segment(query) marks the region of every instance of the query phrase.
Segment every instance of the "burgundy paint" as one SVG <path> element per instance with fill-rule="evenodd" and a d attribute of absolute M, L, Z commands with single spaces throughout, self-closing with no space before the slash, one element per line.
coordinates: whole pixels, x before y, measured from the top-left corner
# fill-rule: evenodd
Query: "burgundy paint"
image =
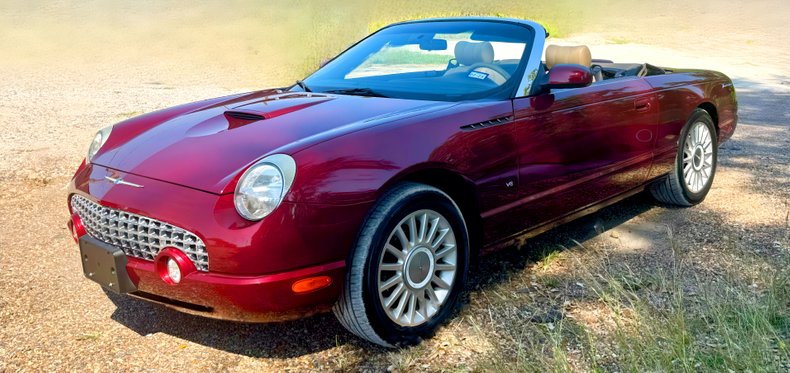
<path fill-rule="evenodd" d="M 452 176 L 472 188 L 473 196 L 462 204 L 471 207 L 468 223 L 482 222 L 483 245 L 491 245 L 642 187 L 669 171 L 682 125 L 697 107 L 709 105 L 715 108 L 720 142 L 732 136 L 736 123 L 737 104 L 731 81 L 720 73 L 691 70 L 677 70 L 667 75 L 613 79 L 574 89 L 548 89 L 534 96 L 499 101 L 441 102 L 287 92 L 267 90 L 191 103 L 130 119 L 115 126 L 109 139 L 91 163 L 82 162 L 71 183 L 68 194 L 81 194 L 103 205 L 158 219 L 194 232 L 206 243 L 210 261 L 210 272 L 187 271 L 179 285 L 166 284 L 152 262 L 129 257 L 128 273 L 142 292 L 213 308 L 213 317 L 256 321 L 255 315 L 293 311 L 334 302 L 343 283 L 345 262 L 363 221 L 376 199 L 395 183 L 415 177 Z M 240 217 L 233 206 L 233 190 L 240 174 L 255 161 L 274 152 L 292 155 L 298 167 L 293 186 L 278 209 L 261 221 L 251 222 Z M 556 66 L 548 78 L 549 83 L 587 85 L 589 72 L 574 66 Z M 293 282 L 313 276 L 330 276 L 331 286 L 308 294 L 296 295 L 290 290 Z M 231 110 L 261 115 L 266 119 L 234 124 L 224 113 Z M 104 178 L 109 175 L 145 186 L 140 188 L 112 184 Z M 500 118 L 496 125 L 470 130 L 467 125 L 484 122 Z"/>
<path fill-rule="evenodd" d="M 548 74 L 547 82 L 544 87 L 549 89 L 566 88 L 571 88 L 584 87 L 590 85 L 594 79 L 589 68 L 580 65 L 570 64 L 559 64 L 552 67 Z"/>

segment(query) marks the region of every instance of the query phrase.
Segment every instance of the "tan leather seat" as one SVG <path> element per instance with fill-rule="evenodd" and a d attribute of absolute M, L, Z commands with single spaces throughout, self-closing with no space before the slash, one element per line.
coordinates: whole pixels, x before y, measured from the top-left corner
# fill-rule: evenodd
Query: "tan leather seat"
<path fill-rule="evenodd" d="M 546 66 L 549 69 L 558 64 L 577 64 L 591 69 L 593 76 L 593 80 L 596 82 L 603 80 L 603 75 L 600 67 L 593 69 L 590 49 L 586 46 L 565 46 L 549 45 L 546 49 Z"/>
<path fill-rule="evenodd" d="M 457 63 L 464 66 L 470 66 L 479 63 L 484 63 L 489 64 L 493 62 L 494 58 L 494 50 L 492 44 L 489 42 L 480 42 L 476 43 L 464 41 L 460 41 L 455 45 L 454 52 Z"/>
<path fill-rule="evenodd" d="M 471 70 L 473 65 L 475 71 L 485 74 L 485 78 L 493 82 L 498 85 L 502 85 L 509 79 L 510 75 L 500 68 L 496 70 L 494 64 L 495 54 L 493 46 L 490 42 L 477 42 L 459 41 L 455 46 L 454 50 L 455 58 L 457 65 L 451 67 L 447 74 L 452 75 L 468 74 Z"/>
<path fill-rule="evenodd" d="M 588 47 L 583 45 L 579 46 L 565 46 L 549 45 L 546 49 L 546 65 L 549 69 L 558 64 L 578 64 L 589 68 L 592 63 L 591 53 Z"/>

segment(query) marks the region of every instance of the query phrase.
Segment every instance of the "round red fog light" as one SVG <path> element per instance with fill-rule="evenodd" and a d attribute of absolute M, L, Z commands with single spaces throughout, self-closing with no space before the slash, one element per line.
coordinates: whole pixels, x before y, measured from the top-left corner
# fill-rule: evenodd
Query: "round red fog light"
<path fill-rule="evenodd" d="M 162 280 L 166 283 L 172 285 L 176 285 L 196 271 L 196 268 L 189 258 L 181 250 L 171 247 L 166 247 L 160 251 L 154 260 L 156 264 L 156 270 Z"/>
<path fill-rule="evenodd" d="M 181 271 L 179 267 L 177 262 L 172 258 L 168 258 L 167 263 L 167 268 L 168 276 L 173 283 L 179 283 L 181 279 Z"/>

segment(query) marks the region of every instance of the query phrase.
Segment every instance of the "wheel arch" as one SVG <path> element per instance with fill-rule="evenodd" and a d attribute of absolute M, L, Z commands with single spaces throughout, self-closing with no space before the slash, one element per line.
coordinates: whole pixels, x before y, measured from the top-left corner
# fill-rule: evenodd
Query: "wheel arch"
<path fill-rule="evenodd" d="M 718 113 L 716 106 L 712 102 L 706 101 L 699 104 L 697 108 L 704 110 L 710 115 L 713 121 L 714 127 L 716 129 L 717 135 L 720 133 Z"/>
<path fill-rule="evenodd" d="M 403 182 L 414 182 L 432 186 L 446 193 L 458 206 L 466 223 L 469 234 L 471 253 L 474 258 L 482 245 L 482 221 L 477 192 L 475 184 L 460 173 L 451 169 L 437 165 L 421 165 L 405 170 L 388 181 L 379 191 L 379 195 L 396 185 Z"/>

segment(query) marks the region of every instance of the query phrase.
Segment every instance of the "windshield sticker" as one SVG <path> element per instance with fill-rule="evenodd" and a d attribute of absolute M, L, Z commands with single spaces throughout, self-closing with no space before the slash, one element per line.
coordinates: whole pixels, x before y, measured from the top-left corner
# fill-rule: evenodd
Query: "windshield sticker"
<path fill-rule="evenodd" d="M 471 78 L 483 80 L 488 78 L 488 74 L 476 71 L 471 71 L 467 76 Z"/>

